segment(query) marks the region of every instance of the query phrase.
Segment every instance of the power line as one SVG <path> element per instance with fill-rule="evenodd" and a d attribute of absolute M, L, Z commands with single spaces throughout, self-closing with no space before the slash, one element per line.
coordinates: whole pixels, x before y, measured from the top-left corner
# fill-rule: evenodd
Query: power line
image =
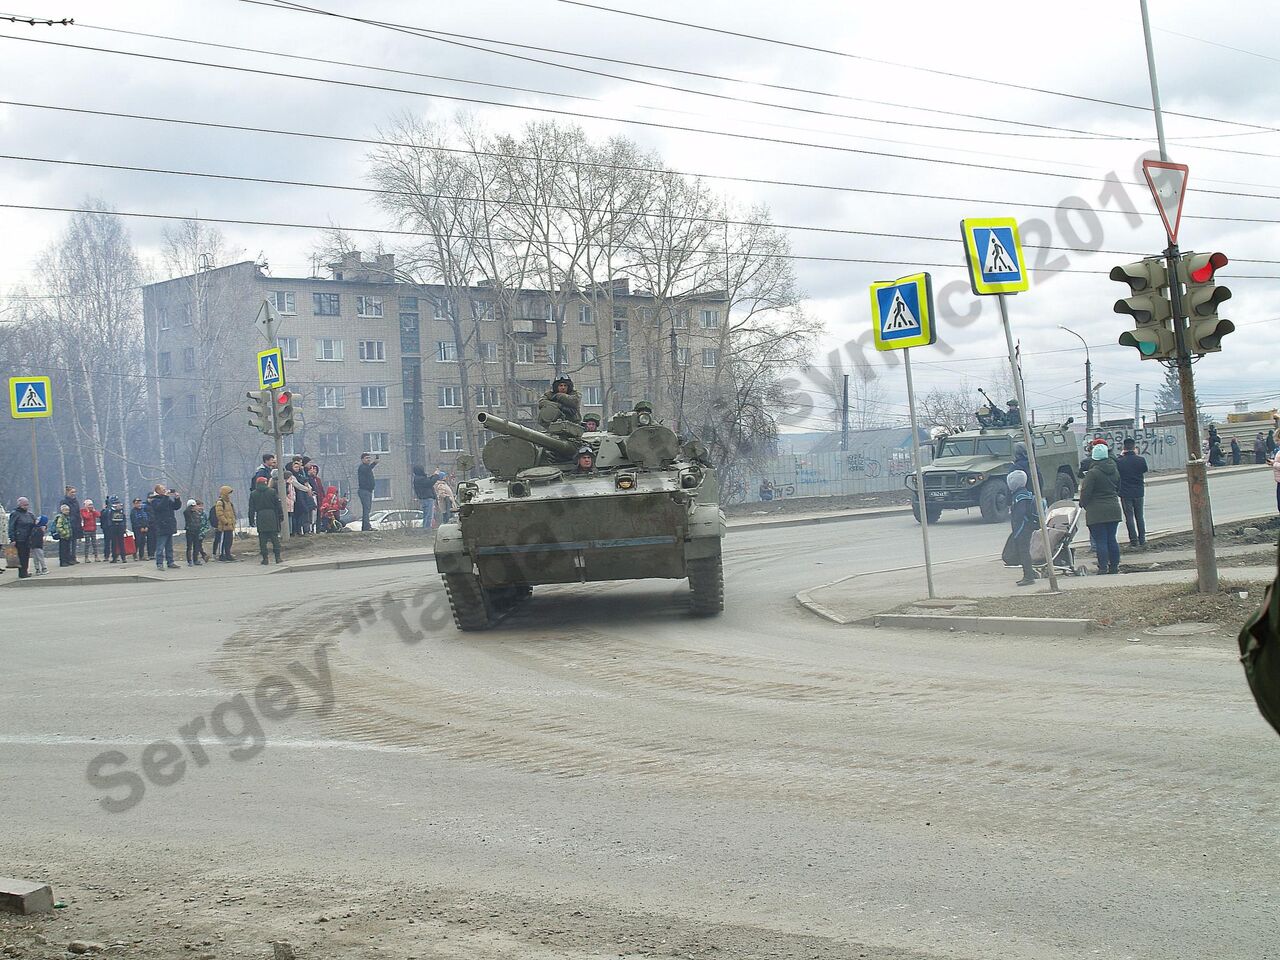
<path fill-rule="evenodd" d="M 404 191 L 310 181 L 302 181 L 151 167 L 0 154 L 0 160 L 42 163 L 90 168 L 260 184 L 355 192 L 382 196 L 419 197 L 457 202 L 487 203 L 497 208 L 513 206 L 539 210 L 550 210 L 609 214 L 619 217 L 643 218 L 649 215 L 646 211 L 573 206 L 544 202 L 535 202 L 506 197 L 494 199 L 429 192 Z M 726 217 L 663 214 L 664 218 L 680 221 L 845 235 L 950 243 L 957 243 L 957 238 L 809 225 L 735 219 Z M 1024 248 L 1091 254 L 1126 256 L 1142 256 L 1142 252 L 1046 245 L 1026 244 Z M 1233 258 L 1233 262 L 1242 263 L 1280 264 L 1280 260 Z"/>
<path fill-rule="evenodd" d="M 848 59 L 929 74 L 950 79 L 959 79 L 1006 88 L 1148 113 L 1153 112 L 1150 107 L 1029 85 L 981 77 L 893 61 L 812 45 L 745 33 L 721 28 L 605 6 L 581 0 L 555 0 L 569 5 L 676 26 Z M 1214 117 L 1163 110 L 1164 115 L 1243 127 L 1269 132 L 1280 132 L 1279 128 Z"/>
<path fill-rule="evenodd" d="M 966 203 L 1008 205 L 1037 209 L 1092 212 L 1101 215 L 1118 215 L 1151 218 L 1158 216 L 1155 212 L 1115 210 L 1086 206 L 1054 204 L 876 189 L 838 184 L 828 184 L 702 172 L 679 171 L 657 166 L 632 165 L 561 158 L 557 162 L 577 167 L 657 174 L 672 174 L 683 177 L 767 186 Z M 0 105 L 119 119 L 123 119 L 327 141 L 360 146 L 406 146 L 398 141 L 232 124 L 182 118 L 145 115 L 0 99 Z M 516 154 L 500 154 L 479 150 L 438 145 L 412 144 L 415 150 L 490 158 L 532 161 L 540 158 Z M 1222 222 L 1255 223 L 1280 223 L 1280 218 L 1236 217 L 1184 214 L 1183 219 Z M 1146 187 L 1142 184 L 1117 180 L 1113 183 Z"/>
<path fill-rule="evenodd" d="M 1097 140 L 1150 142 L 1150 137 L 1129 136 L 920 106 L 745 79 L 584 53 L 568 50 L 483 37 L 388 21 L 352 16 L 284 0 L 240 0 L 245 3 L 282 11 L 313 14 L 359 23 L 480 52 L 615 80 L 695 95 L 748 104 L 842 118 L 928 129 L 996 136 L 1013 136 L 1065 140 Z M 461 42 L 465 40 L 516 48 L 732 83 L 883 106 L 1053 131 L 1045 134 L 949 127 L 908 121 L 863 117 L 740 97 L 588 69 Z M 1189 140 L 1258 135 L 1262 130 L 1236 133 L 1178 138 L 1174 141 L 1188 148 L 1251 156 L 1274 157 L 1270 154 L 1184 143 Z"/>
<path fill-rule="evenodd" d="M 537 112 L 580 119 L 590 119 L 702 135 L 896 160 L 905 160 L 949 166 L 1076 181 L 1107 182 L 1102 178 L 1017 167 L 1011 167 L 873 150 L 864 148 L 790 140 L 785 138 L 707 129 L 650 121 L 583 113 L 537 105 L 515 104 L 352 81 L 308 76 L 277 71 L 107 48 L 4 35 L 0 38 L 90 52 L 104 53 L 127 57 L 310 82 L 488 106 Z M 1201 189 L 1199 193 L 1280 200 L 1280 195 L 1253 194 L 1237 191 Z M 1142 186 L 1132 180 L 1127 185 Z"/>

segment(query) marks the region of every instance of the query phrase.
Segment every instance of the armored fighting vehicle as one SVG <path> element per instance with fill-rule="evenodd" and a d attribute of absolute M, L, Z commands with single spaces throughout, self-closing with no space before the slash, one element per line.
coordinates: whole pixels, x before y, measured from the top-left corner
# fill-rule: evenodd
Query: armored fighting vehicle
<path fill-rule="evenodd" d="M 646 409 L 613 415 L 605 430 L 585 432 L 580 424 L 559 418 L 534 429 L 483 412 L 478 422 L 494 434 L 483 447 L 482 460 L 491 477 L 458 483 L 459 519 L 438 528 L 434 550 L 437 567 L 445 582 L 456 625 L 462 630 L 484 630 L 541 584 L 596 582 L 645 578 L 688 579 L 694 615 L 714 615 L 723 609 L 721 546 L 727 524 L 718 503 L 718 484 L 704 446 L 696 441 L 680 445 L 676 434 Z"/>
<path fill-rule="evenodd" d="M 942 435 L 935 440 L 933 462 L 923 467 L 925 509 L 930 523 L 937 521 L 944 510 L 979 508 L 983 521 L 990 523 L 1008 521 L 1011 500 L 1005 478 L 1014 468 L 1015 445 L 1024 441 L 1022 426 L 982 426 L 977 429 Z M 1061 425 L 1031 428 L 1037 464 L 1043 483 L 1043 493 L 1050 503 L 1072 498 L 1077 488 L 1075 472 L 1080 460 L 1079 445 L 1069 420 Z M 906 487 L 913 493 L 912 508 L 916 521 L 920 520 L 921 503 L 913 472 L 906 477 Z"/>

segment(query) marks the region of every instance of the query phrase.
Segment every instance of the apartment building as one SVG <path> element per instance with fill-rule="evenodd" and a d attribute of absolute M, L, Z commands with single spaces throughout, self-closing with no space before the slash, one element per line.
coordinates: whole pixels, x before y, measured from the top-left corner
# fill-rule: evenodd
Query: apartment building
<path fill-rule="evenodd" d="M 529 421 L 538 396 L 558 372 L 573 377 L 586 411 L 608 415 L 650 395 L 661 410 L 692 381 L 709 379 L 718 364 L 724 322 L 724 301 L 713 296 L 661 303 L 620 280 L 588 290 L 550 292 L 543 290 L 496 291 L 483 285 L 456 289 L 403 282 L 391 254 L 367 261 L 357 252 L 329 266 L 329 277 L 273 278 L 253 262 L 242 262 L 147 286 L 144 290 L 148 381 L 151 386 L 157 449 L 171 478 L 202 489 L 226 482 L 240 490 L 271 441 L 248 425 L 245 392 L 256 388 L 254 355 L 267 345 L 259 316 L 264 300 L 277 316 L 276 334 L 298 413 L 298 428 L 284 448 L 319 460 L 324 477 L 347 493 L 354 487 L 355 467 L 362 452 L 379 454 L 377 502 L 385 507 L 411 503 L 410 470 L 416 464 L 452 467 L 459 453 L 478 454 L 484 432 L 473 425 L 476 410 Z"/>

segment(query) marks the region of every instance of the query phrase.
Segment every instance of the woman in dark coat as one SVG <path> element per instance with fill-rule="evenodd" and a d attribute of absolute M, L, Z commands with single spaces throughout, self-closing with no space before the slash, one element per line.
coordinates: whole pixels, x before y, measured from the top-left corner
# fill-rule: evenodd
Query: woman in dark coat
<path fill-rule="evenodd" d="M 1115 574 L 1119 572 L 1120 550 L 1116 535 L 1118 526 L 1124 517 L 1119 495 L 1120 485 L 1119 470 L 1105 443 L 1094 444 L 1091 453 L 1091 466 L 1085 475 L 1080 488 L 1079 503 L 1085 511 L 1086 521 L 1097 559 L 1098 574 Z"/>

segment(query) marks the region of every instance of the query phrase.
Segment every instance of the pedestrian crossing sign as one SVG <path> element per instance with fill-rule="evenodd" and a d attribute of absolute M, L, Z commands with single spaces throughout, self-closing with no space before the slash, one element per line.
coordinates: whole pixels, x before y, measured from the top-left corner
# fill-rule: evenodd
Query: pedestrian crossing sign
<path fill-rule="evenodd" d="M 874 338 L 876 349 L 883 351 L 930 345 L 936 342 L 931 279 L 929 273 L 921 273 L 892 281 L 881 281 L 872 284 L 870 288 Z"/>
<path fill-rule="evenodd" d="M 1022 252 L 1017 221 L 1012 218 L 990 218 L 986 219 L 963 219 L 961 224 L 972 289 L 975 295 L 988 295 L 1012 293 L 1029 290 L 1029 278 Z"/>
<path fill-rule="evenodd" d="M 264 390 L 283 388 L 286 384 L 283 356 L 281 349 L 275 348 L 262 351 L 257 354 L 260 388 Z"/>
<path fill-rule="evenodd" d="M 52 416 L 52 394 L 50 378 L 46 377 L 25 376 L 9 378 L 9 388 L 11 415 L 14 419 L 46 418 Z"/>

